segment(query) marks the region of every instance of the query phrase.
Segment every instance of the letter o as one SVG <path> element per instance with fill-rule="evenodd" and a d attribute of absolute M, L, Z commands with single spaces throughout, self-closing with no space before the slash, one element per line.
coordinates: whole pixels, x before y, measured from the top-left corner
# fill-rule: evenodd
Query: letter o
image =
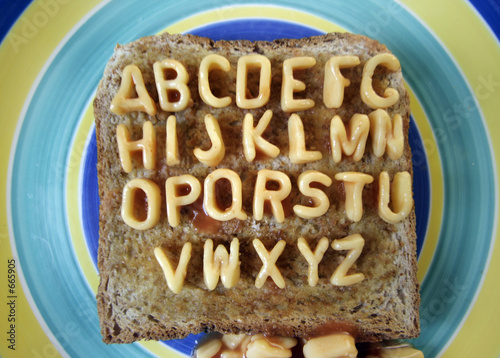
<path fill-rule="evenodd" d="M 135 229 L 140 230 L 146 230 L 155 226 L 159 221 L 161 206 L 160 195 L 161 195 L 159 187 L 152 181 L 147 179 L 133 179 L 125 185 L 123 191 L 121 213 L 121 215 L 126 224 Z M 147 202 L 147 215 L 146 219 L 142 221 L 138 220 L 134 213 L 135 199 L 136 190 L 141 190 L 146 194 Z"/>

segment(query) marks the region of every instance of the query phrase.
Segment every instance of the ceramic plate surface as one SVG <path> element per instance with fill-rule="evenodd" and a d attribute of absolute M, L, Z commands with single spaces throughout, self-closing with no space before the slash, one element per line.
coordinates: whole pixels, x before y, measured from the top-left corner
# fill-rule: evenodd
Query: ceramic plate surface
<path fill-rule="evenodd" d="M 102 343 L 96 310 L 98 217 L 96 146 L 91 105 L 98 82 L 115 45 L 160 32 L 189 33 L 220 39 L 270 40 L 284 37 L 297 38 L 334 31 L 347 31 L 367 35 L 385 44 L 400 60 L 412 103 L 410 138 L 414 167 L 414 194 L 417 216 L 419 279 L 421 283 L 421 336 L 411 342 L 429 357 L 499 357 L 500 343 L 496 333 L 500 327 L 499 289 L 500 255 L 497 243 L 498 193 L 497 170 L 500 147 L 496 138 L 500 97 L 500 5 L 494 1 L 400 1 L 367 0 L 362 2 L 328 1 L 278 1 L 273 3 L 217 0 L 178 2 L 140 1 L 94 1 L 44 0 L 0 5 L 1 65 L 0 127 L 3 140 L 0 144 L 1 194 L 4 204 L 0 209 L 0 307 L 0 356 L 5 357 L 188 357 L 200 335 L 169 342 L 143 342 L 126 345 L 106 345 Z"/>

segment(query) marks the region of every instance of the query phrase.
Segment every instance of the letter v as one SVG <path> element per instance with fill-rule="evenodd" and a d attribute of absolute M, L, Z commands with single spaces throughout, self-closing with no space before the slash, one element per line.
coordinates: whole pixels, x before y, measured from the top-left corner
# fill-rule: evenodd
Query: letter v
<path fill-rule="evenodd" d="M 175 293 L 179 293 L 182 289 L 184 281 L 187 271 L 187 266 L 191 258 L 192 244 L 188 242 L 183 245 L 177 269 L 174 270 L 169 260 L 166 256 L 165 251 L 160 247 L 155 247 L 154 252 L 155 256 L 163 270 L 166 280 L 168 287 Z"/>

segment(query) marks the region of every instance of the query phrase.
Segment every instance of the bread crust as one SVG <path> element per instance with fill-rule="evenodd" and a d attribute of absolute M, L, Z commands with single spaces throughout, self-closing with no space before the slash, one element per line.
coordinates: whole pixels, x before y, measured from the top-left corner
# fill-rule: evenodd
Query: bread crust
<path fill-rule="evenodd" d="M 369 114 L 372 110 L 361 101 L 359 94 L 362 67 L 370 57 L 390 51 L 378 42 L 363 36 L 344 33 L 331 33 L 303 39 L 282 39 L 271 42 L 217 41 L 190 35 L 165 34 L 143 38 L 126 45 L 118 45 L 106 67 L 94 101 L 94 110 L 98 151 L 98 173 L 100 204 L 100 220 L 98 262 L 100 277 L 97 302 L 103 340 L 107 343 L 127 343 L 142 339 L 164 340 L 182 337 L 210 329 L 224 333 L 257 332 L 296 337 L 310 337 L 326 330 L 347 330 L 361 342 L 417 337 L 419 330 L 419 288 L 417 277 L 415 211 L 398 224 L 388 224 L 377 215 L 376 202 L 379 172 L 387 171 L 392 179 L 397 171 L 412 172 L 411 153 L 408 141 L 410 106 L 401 71 L 377 71 L 374 76 L 374 88 L 394 87 L 400 94 L 400 101 L 386 110 L 391 117 L 400 113 L 404 123 L 405 145 L 403 156 L 396 160 L 374 157 L 368 140 L 365 155 L 358 163 L 347 157 L 337 164 L 333 163 L 329 146 L 329 125 L 332 117 L 337 114 L 346 122 L 355 113 Z M 218 119 L 226 146 L 226 155 L 217 168 L 229 168 L 239 173 L 243 183 L 243 207 L 249 215 L 247 220 L 197 222 L 202 215 L 200 207 L 183 208 L 180 226 L 173 228 L 168 224 L 164 202 L 159 225 L 145 231 L 135 230 L 126 225 L 120 215 L 122 188 L 132 178 L 149 178 L 159 185 L 164 199 L 164 184 L 167 177 L 189 173 L 202 181 L 212 169 L 198 162 L 193 154 L 194 147 L 208 148 L 210 143 L 202 120 L 208 112 Z M 352 222 L 345 216 L 342 185 L 336 182 L 325 190 L 331 202 L 329 211 L 319 218 L 306 220 L 292 214 L 281 224 L 268 214 L 259 222 L 251 214 L 252 190 L 259 167 L 287 172 L 295 186 L 298 174 L 310 169 L 318 170 L 333 178 L 337 172 L 356 171 L 373 175 L 374 183 L 366 185 L 363 193 L 364 215 L 360 222 Z M 132 63 L 141 69 L 149 94 L 159 106 L 154 81 L 153 62 L 171 57 L 183 63 L 190 76 L 189 86 L 193 101 L 189 109 L 176 113 L 181 159 L 180 166 L 167 166 L 165 160 L 165 123 L 169 113 L 160 111 L 154 116 L 134 111 L 120 116 L 109 111 L 110 104 L 120 85 L 123 68 Z M 308 149 L 322 151 L 323 159 L 317 162 L 299 165 L 291 163 L 288 156 L 287 114 L 280 109 L 281 67 L 284 59 L 297 56 L 312 56 L 318 61 L 314 67 L 296 74 L 306 85 L 305 95 L 315 100 L 315 108 L 298 113 L 304 124 Z M 303 235 L 313 248 L 323 235 L 331 241 L 359 232 L 365 239 L 365 248 L 352 270 L 365 273 L 365 280 L 353 286 L 335 287 L 327 280 L 344 256 L 330 248 L 320 264 L 320 280 L 316 287 L 307 286 L 307 264 L 297 248 L 297 238 Z M 265 107 L 253 110 L 241 110 L 235 106 L 234 92 L 237 59 L 246 54 L 265 54 L 272 63 L 272 88 L 270 101 Z M 209 238 L 227 247 L 233 236 L 240 239 L 241 278 L 235 288 L 226 289 L 220 284 L 210 292 L 203 283 L 203 243 Z M 132 138 L 141 138 L 143 122 L 151 120 L 156 130 L 158 145 L 156 170 L 144 170 L 137 161 L 134 170 L 127 175 L 121 168 L 116 141 L 116 126 L 123 123 L 130 129 Z M 267 108 L 273 110 L 271 125 L 266 132 L 266 138 L 281 149 L 280 155 L 274 159 L 260 159 L 248 164 L 242 155 L 241 128 L 244 113 L 253 113 L 256 122 Z M 339 109 L 327 109 L 322 102 L 324 64 L 332 55 L 354 55 L 360 57 L 361 65 L 342 72 L 352 83 L 346 88 L 344 103 Z M 202 58 L 211 53 L 221 54 L 231 62 L 231 70 L 226 73 L 214 73 L 211 90 L 220 97 L 230 96 L 233 104 L 220 110 L 207 106 L 198 95 L 197 69 Z M 152 252 L 158 245 L 170 252 L 172 261 L 176 263 L 184 242 L 192 242 L 193 252 L 183 289 L 178 295 L 168 289 L 161 269 Z M 277 264 L 287 284 L 284 289 L 278 288 L 269 278 L 260 290 L 253 284 L 262 264 L 250 243 L 258 237 L 269 251 L 278 240 L 286 240 L 287 245 Z M 304 200 L 294 188 L 288 204 L 299 203 Z"/>

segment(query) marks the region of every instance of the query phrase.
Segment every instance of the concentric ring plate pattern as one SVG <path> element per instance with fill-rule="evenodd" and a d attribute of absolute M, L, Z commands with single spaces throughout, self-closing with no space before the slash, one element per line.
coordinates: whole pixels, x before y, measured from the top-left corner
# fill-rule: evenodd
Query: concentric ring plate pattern
<path fill-rule="evenodd" d="M 500 153 L 498 112 L 500 100 L 500 6 L 492 0 L 457 1 L 365 0 L 359 2 L 333 1 L 252 1 L 202 0 L 171 2 L 123 0 L 107 1 L 42 0 L 0 5 L 0 73 L 2 92 L 0 98 L 0 123 L 3 139 L 0 144 L 0 196 L 4 205 L 0 207 L 0 343 L 0 356 L 5 357 L 188 357 L 200 335 L 169 342 L 143 342 L 126 345 L 105 345 L 101 340 L 95 298 L 98 282 L 96 263 L 98 232 L 98 199 L 96 166 L 96 145 L 91 104 L 105 65 L 117 43 L 127 43 L 140 37 L 162 32 L 189 33 L 220 39 L 270 40 L 285 37 L 297 38 L 334 31 L 347 31 L 367 35 L 385 44 L 400 60 L 412 104 L 410 136 L 414 168 L 414 194 L 417 216 L 419 279 L 421 283 L 421 337 L 410 341 L 428 357 L 499 357 L 500 343 L 496 333 L 500 329 L 499 286 L 500 262 L 497 227 L 498 213 L 498 160 Z"/>

